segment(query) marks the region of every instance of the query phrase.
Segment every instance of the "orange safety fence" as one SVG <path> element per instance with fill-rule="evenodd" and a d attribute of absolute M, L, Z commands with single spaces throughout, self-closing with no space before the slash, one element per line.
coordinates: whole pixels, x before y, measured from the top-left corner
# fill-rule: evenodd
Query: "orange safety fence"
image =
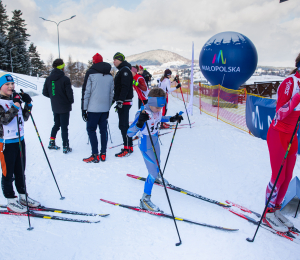
<path fill-rule="evenodd" d="M 242 130 L 246 132 L 249 132 L 248 128 L 247 128 L 245 115 L 247 94 L 245 89 L 241 90 L 234 90 L 225 88 L 219 85 L 214 86 L 202 85 L 199 82 L 199 85 L 194 85 L 193 105 L 200 109 L 200 113 L 203 112 L 237 128 Z M 186 83 L 182 83 L 182 90 L 185 102 L 189 102 L 190 98 L 190 94 L 189 85 L 187 81 Z M 171 93 L 173 96 L 178 98 L 182 100 L 180 89 L 179 89 Z"/>

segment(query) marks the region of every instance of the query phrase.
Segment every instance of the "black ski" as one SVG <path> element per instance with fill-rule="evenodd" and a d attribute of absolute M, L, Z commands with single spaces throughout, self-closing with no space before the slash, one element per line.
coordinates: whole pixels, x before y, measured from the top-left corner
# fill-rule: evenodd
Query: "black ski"
<path fill-rule="evenodd" d="M 29 214 L 30 217 L 40 218 L 47 219 L 64 221 L 82 223 L 98 223 L 101 221 L 93 221 L 76 219 L 61 217 L 49 215 L 42 214 L 30 211 Z M 13 212 L 6 210 L 0 210 L 0 214 L 8 215 L 25 216 L 27 217 L 27 213 L 19 213 Z"/>
<path fill-rule="evenodd" d="M 73 211 L 60 209 L 45 207 L 46 206 L 41 206 L 37 208 L 28 208 L 32 211 L 38 211 L 59 213 L 68 214 L 76 215 L 89 216 L 96 216 L 105 217 L 109 215 L 110 214 L 104 214 L 88 213 Z M 5 208 L 8 206 L 4 205 L 0 205 L 0 208 Z"/>
<path fill-rule="evenodd" d="M 124 143 L 117 145 L 107 148 L 110 149 L 124 145 L 122 144 Z M 171 131 L 161 134 L 157 135 L 160 136 L 165 135 L 171 133 Z M 132 141 L 138 140 L 139 138 L 139 136 L 135 136 Z"/>
<path fill-rule="evenodd" d="M 163 211 L 158 212 L 150 211 L 139 208 L 141 207 L 130 206 L 118 203 L 116 203 L 102 199 L 99 199 L 102 201 L 113 205 L 118 206 L 136 211 L 141 212 L 147 213 L 153 215 L 159 216 L 171 219 L 173 219 L 172 215 L 165 213 L 161 212 Z M 189 223 L 203 226 L 216 229 L 227 231 L 238 231 L 238 229 L 233 229 L 217 226 L 204 223 L 197 222 L 182 218 L 176 217 L 175 218 L 176 220 L 185 222 Z"/>
<path fill-rule="evenodd" d="M 175 186 L 171 184 L 170 184 L 166 187 L 169 189 L 185 194 L 196 198 L 199 199 L 215 204 L 219 206 L 226 207 L 231 207 L 231 206 L 225 203 L 218 202 L 218 201 L 207 198 L 200 195 L 183 189 Z M 138 180 L 145 181 L 146 181 L 146 178 L 133 175 L 129 174 L 127 174 L 127 176 Z M 154 184 L 159 186 L 164 187 L 156 181 L 155 182 Z"/>

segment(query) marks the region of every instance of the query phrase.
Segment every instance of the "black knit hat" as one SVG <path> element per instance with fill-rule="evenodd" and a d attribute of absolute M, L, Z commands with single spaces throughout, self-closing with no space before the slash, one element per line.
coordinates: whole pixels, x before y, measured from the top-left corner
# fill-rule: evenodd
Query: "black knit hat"
<path fill-rule="evenodd" d="M 55 59 L 52 65 L 53 68 L 58 68 L 56 67 L 60 66 L 64 64 L 63 60 L 59 58 L 60 59 Z"/>
<path fill-rule="evenodd" d="M 164 72 L 164 76 L 166 77 L 172 75 L 172 71 L 170 69 L 166 69 Z"/>
<path fill-rule="evenodd" d="M 115 59 L 119 60 L 123 62 L 125 59 L 125 57 L 122 53 L 118 52 L 113 56 L 113 59 Z"/>

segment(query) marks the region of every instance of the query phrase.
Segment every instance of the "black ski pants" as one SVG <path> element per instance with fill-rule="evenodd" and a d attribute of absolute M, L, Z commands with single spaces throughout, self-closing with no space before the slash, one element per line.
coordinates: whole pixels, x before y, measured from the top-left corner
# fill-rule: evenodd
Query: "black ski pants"
<path fill-rule="evenodd" d="M 67 146 L 69 145 L 68 134 L 68 128 L 69 122 L 70 112 L 66 112 L 68 113 L 57 114 L 59 113 L 53 113 L 54 115 L 54 125 L 51 132 L 51 136 L 52 138 L 56 138 L 57 133 L 61 126 L 61 133 L 63 144 L 63 146 Z"/>
<path fill-rule="evenodd" d="M 15 196 L 13 186 L 13 182 L 15 179 L 15 185 L 19 194 L 25 194 L 25 189 L 24 182 L 25 178 L 22 169 L 19 144 L 18 142 L 16 143 L 5 143 L 5 148 L 3 143 L 0 143 L 0 158 L 2 170 L 2 177 L 1 184 L 3 193 L 5 198 L 14 198 Z M 23 160 L 24 169 L 25 171 L 26 157 L 25 143 L 22 139 L 21 144 L 22 148 Z M 3 149 L 4 148 L 4 152 Z"/>
<path fill-rule="evenodd" d="M 108 112 L 96 113 L 92 112 L 88 112 L 87 130 L 89 137 L 92 149 L 92 154 L 99 154 L 98 145 L 98 141 L 96 133 L 97 127 L 98 125 L 99 127 L 101 138 L 101 153 L 105 154 L 106 153 L 108 137 L 107 132 L 107 124 Z"/>
<path fill-rule="evenodd" d="M 132 138 L 127 136 L 127 131 L 129 128 L 129 111 L 131 107 L 131 105 L 123 105 L 123 107 L 118 109 L 119 124 L 119 128 L 121 131 L 122 136 L 124 144 L 124 146 L 132 146 Z"/>

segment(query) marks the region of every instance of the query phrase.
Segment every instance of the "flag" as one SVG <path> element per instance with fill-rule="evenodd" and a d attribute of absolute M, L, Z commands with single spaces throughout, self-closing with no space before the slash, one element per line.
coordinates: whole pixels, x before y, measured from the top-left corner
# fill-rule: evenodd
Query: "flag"
<path fill-rule="evenodd" d="M 194 41 L 192 44 L 192 61 L 191 66 L 190 83 L 190 96 L 189 103 L 187 108 L 188 114 L 193 115 L 193 94 L 194 84 L 193 80 L 194 66 Z"/>

